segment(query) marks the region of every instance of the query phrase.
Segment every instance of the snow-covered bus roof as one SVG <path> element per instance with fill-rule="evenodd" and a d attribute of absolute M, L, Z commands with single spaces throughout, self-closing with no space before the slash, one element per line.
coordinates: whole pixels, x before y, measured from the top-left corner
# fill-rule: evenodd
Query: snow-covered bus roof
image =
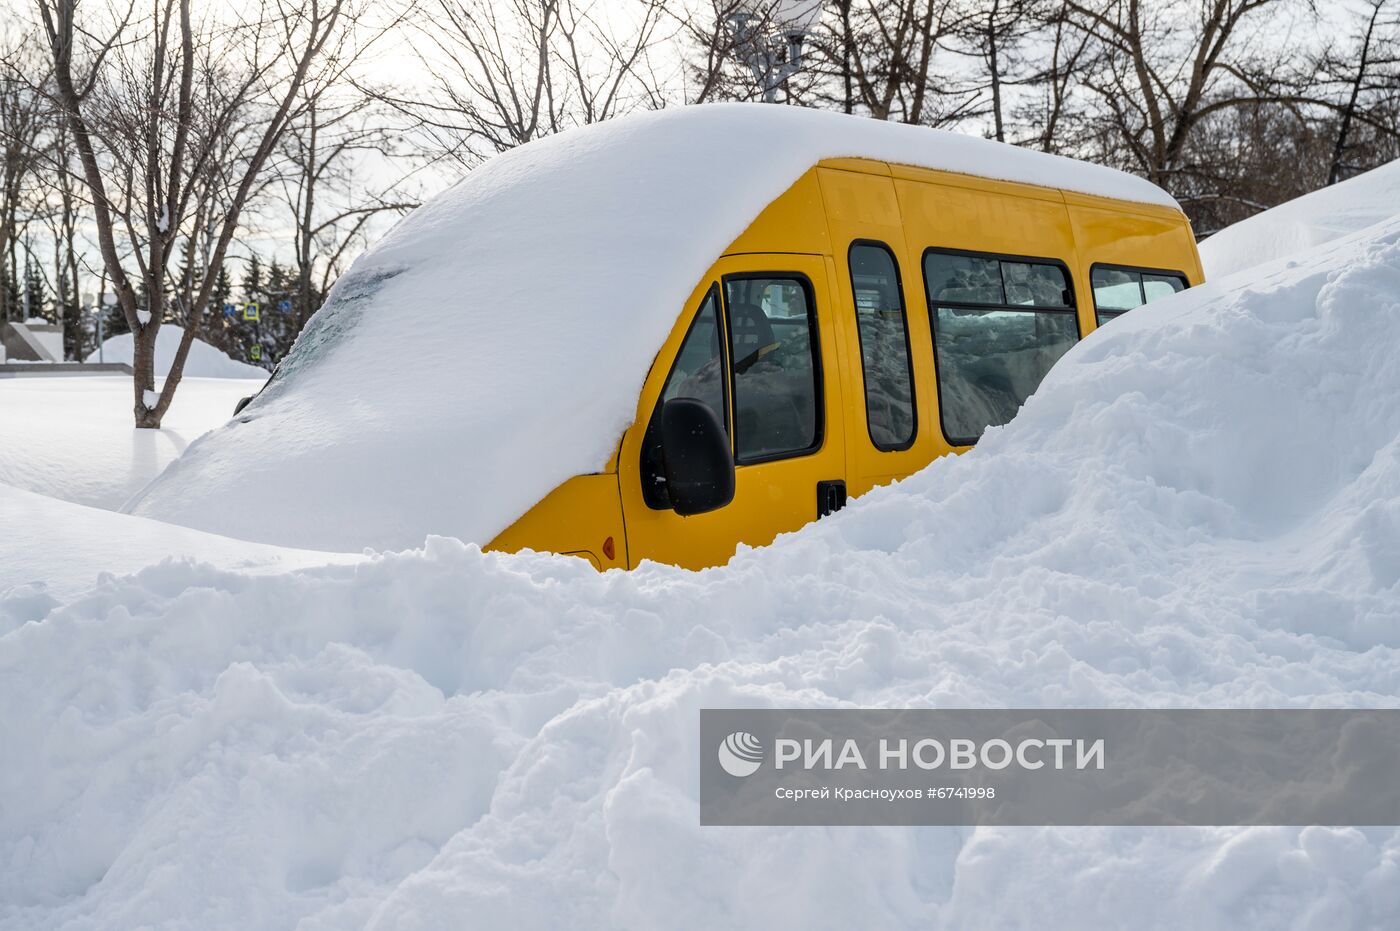
<path fill-rule="evenodd" d="M 817 162 L 827 158 L 860 157 L 1173 207 L 1171 196 L 1144 180 L 1103 167 L 954 133 L 797 108 L 728 103 L 639 114 L 550 136 L 493 158 L 401 221 L 341 278 L 270 384 L 238 419 L 199 440 L 130 506 L 138 513 L 246 539 L 329 550 L 418 546 L 429 533 L 485 544 L 563 480 L 604 467 L 635 412 L 639 389 L 681 306 L 704 272 L 767 206 Z"/>

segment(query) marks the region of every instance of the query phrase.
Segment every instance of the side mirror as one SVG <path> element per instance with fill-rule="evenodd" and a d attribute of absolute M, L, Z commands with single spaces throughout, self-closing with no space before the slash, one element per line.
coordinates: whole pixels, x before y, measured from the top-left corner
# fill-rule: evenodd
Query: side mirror
<path fill-rule="evenodd" d="M 248 396 L 240 399 L 236 404 L 233 412 L 233 416 L 237 416 L 252 400 L 252 396 Z"/>
<path fill-rule="evenodd" d="M 709 406 L 695 399 L 676 398 L 664 403 L 661 420 L 662 457 L 668 499 L 678 515 L 687 516 L 714 510 L 727 505 L 733 499 L 735 490 L 735 467 L 727 436 L 721 423 Z"/>

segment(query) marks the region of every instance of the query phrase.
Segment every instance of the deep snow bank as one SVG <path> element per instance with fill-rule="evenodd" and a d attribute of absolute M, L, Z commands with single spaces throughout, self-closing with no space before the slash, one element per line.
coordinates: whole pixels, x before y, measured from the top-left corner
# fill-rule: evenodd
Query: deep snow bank
<path fill-rule="evenodd" d="M 1393 706 L 1400 691 L 1400 403 L 1400 221 L 1132 312 L 1071 350 L 1018 417 L 962 458 L 947 458 L 764 550 L 741 552 L 728 567 L 695 574 L 658 566 L 601 576 L 569 558 L 486 555 L 452 540 L 344 566 L 255 577 L 206 565 L 168 563 L 115 579 L 0 639 L 0 864 L 0 925 L 109 929 L 153 925 L 210 928 L 912 927 L 1369 928 L 1391 926 L 1400 910 L 1400 833 L 1393 829 L 700 829 L 696 793 L 698 708 L 742 705 L 942 707 Z"/>
<path fill-rule="evenodd" d="M 229 378 L 267 380 L 268 370 L 235 360 L 208 343 L 196 338 L 191 345 L 183 372 L 188 377 Z M 183 335 L 183 327 L 168 323 L 162 325 L 156 336 L 156 376 L 161 379 L 167 376 Z M 134 337 L 129 332 L 104 340 L 101 353 L 94 351 L 84 361 L 133 364 L 134 356 Z"/>
<path fill-rule="evenodd" d="M 197 559 L 222 568 L 261 571 L 357 561 L 361 556 L 289 549 L 247 542 L 81 505 L 0 483 L 0 634 L 30 620 L 42 618 L 49 608 L 92 587 L 100 574 L 132 572 L 168 557 Z"/>
<path fill-rule="evenodd" d="M 279 369 L 279 375 L 240 418 L 203 440 L 146 492 L 135 513 L 246 539 L 326 549 L 397 548 L 420 545 L 429 532 L 485 544 L 562 481 L 603 467 L 635 413 L 638 389 L 687 296 L 710 265 L 765 207 L 823 157 L 860 156 L 1171 205 L 1170 197 L 1148 182 L 1109 169 L 958 134 L 803 109 L 736 104 L 671 109 L 627 117 L 551 136 L 496 157 L 401 222 L 344 275 Z M 248 514 L 232 492 L 251 482 L 267 489 L 265 503 L 281 519 L 270 522 Z"/>
<path fill-rule="evenodd" d="M 228 420 L 238 399 L 254 392 L 263 380 L 185 377 L 159 431 L 134 428 L 132 379 L 122 374 L 0 378 L 0 483 L 90 506 L 115 510 L 153 479 L 198 436 Z M 247 506 L 251 486 L 244 487 L 239 498 Z"/>
<path fill-rule="evenodd" d="M 1382 166 L 1334 186 L 1312 192 L 1233 225 L 1204 240 L 1199 250 L 1207 278 L 1212 279 L 1311 248 L 1389 220 L 1400 208 L 1400 160 Z"/>

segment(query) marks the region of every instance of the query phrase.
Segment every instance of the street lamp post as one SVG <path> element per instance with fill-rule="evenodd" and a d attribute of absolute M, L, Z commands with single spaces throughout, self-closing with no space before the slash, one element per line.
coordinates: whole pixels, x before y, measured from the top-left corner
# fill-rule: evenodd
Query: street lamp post
<path fill-rule="evenodd" d="M 735 54 L 751 71 L 760 89 L 764 102 L 776 102 L 777 89 L 802 68 L 803 43 L 821 16 L 822 0 L 741 0 L 727 17 L 734 39 Z"/>

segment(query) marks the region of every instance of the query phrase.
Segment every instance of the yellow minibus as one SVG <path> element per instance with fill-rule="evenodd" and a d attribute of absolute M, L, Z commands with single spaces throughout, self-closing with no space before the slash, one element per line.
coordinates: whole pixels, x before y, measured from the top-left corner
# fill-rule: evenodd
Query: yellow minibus
<path fill-rule="evenodd" d="M 637 396 L 635 417 L 602 471 L 566 480 L 488 544 L 490 549 L 560 551 L 585 557 L 600 569 L 634 566 L 647 559 L 698 569 L 727 562 L 739 544 L 761 545 L 841 508 L 852 497 L 921 469 L 938 457 L 970 448 L 987 427 L 1007 422 L 1066 350 L 1116 316 L 1204 280 L 1192 232 L 1183 212 L 1172 207 L 872 159 L 843 157 L 819 160 L 773 202 L 756 206 L 754 219 L 674 307 L 675 321 Z"/>
<path fill-rule="evenodd" d="M 653 560 L 695 568 L 724 564 L 741 544 L 757 546 L 842 508 L 848 500 L 973 446 L 989 427 L 1007 423 L 1066 351 L 1120 314 L 1203 281 L 1190 224 L 1170 195 L 1145 180 L 1099 166 L 961 134 L 794 107 L 717 103 L 636 114 L 559 133 L 493 157 L 401 220 L 347 269 L 264 388 L 226 424 L 201 438 L 127 506 L 133 513 L 247 540 L 325 550 L 403 550 L 442 535 L 507 553 L 526 549 L 578 555 L 604 571 Z"/>

